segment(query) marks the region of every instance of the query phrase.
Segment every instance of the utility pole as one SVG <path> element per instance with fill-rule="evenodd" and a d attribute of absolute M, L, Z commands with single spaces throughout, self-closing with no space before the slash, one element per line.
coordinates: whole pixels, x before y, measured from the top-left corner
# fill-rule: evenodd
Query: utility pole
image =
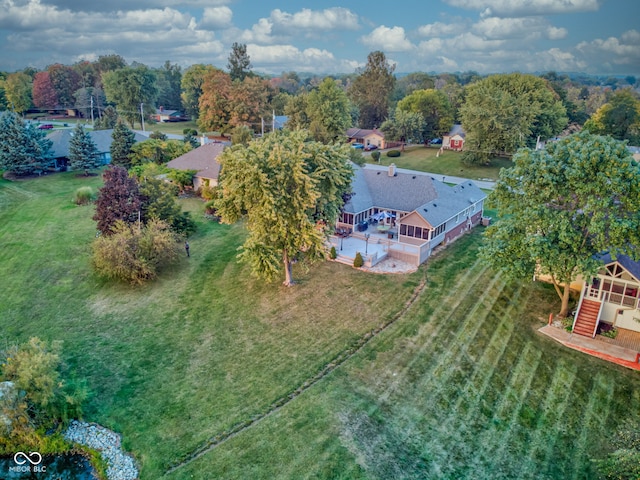
<path fill-rule="evenodd" d="M 276 131 L 275 130 L 275 110 L 273 110 L 272 113 L 272 132 Z"/>
<path fill-rule="evenodd" d="M 265 118 L 261 117 L 261 137 L 264 137 L 264 128 L 265 124 L 264 119 Z"/>
<path fill-rule="evenodd" d="M 93 95 L 90 96 L 91 106 L 91 116 L 92 126 L 94 126 L 94 112 Z"/>
<path fill-rule="evenodd" d="M 140 104 L 141 120 L 142 130 L 144 133 L 145 129 L 144 120 L 143 103 Z"/>

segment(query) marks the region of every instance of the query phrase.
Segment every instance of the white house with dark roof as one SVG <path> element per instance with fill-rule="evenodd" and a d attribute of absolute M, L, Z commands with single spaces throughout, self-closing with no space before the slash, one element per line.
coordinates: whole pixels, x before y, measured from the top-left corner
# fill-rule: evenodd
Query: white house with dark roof
<path fill-rule="evenodd" d="M 597 275 L 584 284 L 574 319 L 572 332 L 593 338 L 596 334 L 599 323 L 603 322 L 615 327 L 640 333 L 640 263 L 624 255 L 619 255 L 614 259 L 611 254 L 607 253 L 599 257 L 603 264 Z"/>
<path fill-rule="evenodd" d="M 222 153 L 227 144 L 218 142 L 216 143 L 206 143 L 174 159 L 167 163 L 168 168 L 180 170 L 194 170 L 198 173 L 194 174 L 193 182 L 194 190 L 204 186 L 217 186 L 220 172 L 220 165 L 217 160 L 218 156 Z"/>
<path fill-rule="evenodd" d="M 451 241 L 481 222 L 486 194 L 469 179 L 452 187 L 437 180 L 426 173 L 396 168 L 394 164 L 388 167 L 367 164 L 363 167 L 354 166 L 352 189 L 353 194 L 344 207 L 337 224 L 337 231 L 342 234 L 358 235 L 359 231 L 372 229 L 373 233 L 385 232 L 389 241 L 388 256 L 418 265 L 423 263 L 437 246 Z"/>

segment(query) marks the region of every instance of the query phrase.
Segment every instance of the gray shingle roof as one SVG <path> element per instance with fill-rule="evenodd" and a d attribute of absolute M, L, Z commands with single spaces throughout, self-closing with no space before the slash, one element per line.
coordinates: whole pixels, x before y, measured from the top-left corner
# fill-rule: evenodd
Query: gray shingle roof
<path fill-rule="evenodd" d="M 54 158 L 61 158 L 69 156 L 69 148 L 70 142 L 73 136 L 73 129 L 58 129 L 48 133 L 47 138 L 52 141 L 52 145 L 51 150 L 53 153 Z M 113 140 L 112 135 L 114 129 L 100 130 L 87 130 L 96 146 L 98 153 L 102 154 L 110 151 L 110 147 Z M 136 142 L 147 140 L 145 137 L 134 132 Z"/>
<path fill-rule="evenodd" d="M 388 176 L 388 167 L 367 164 L 364 168 L 354 166 L 354 177 L 352 183 L 352 189 L 354 194 L 344 208 L 345 212 L 352 213 L 358 213 L 373 207 L 410 212 L 415 211 L 434 227 L 439 225 L 468 208 L 474 203 L 487 197 L 472 181 L 467 180 L 453 187 L 447 185 L 431 177 L 423 172 L 401 169 L 396 169 L 396 176 Z"/>
<path fill-rule="evenodd" d="M 640 261 L 635 261 L 629 257 L 625 255 L 619 255 L 614 259 L 610 253 L 607 253 L 600 256 L 599 259 L 606 265 L 610 264 L 616 261 L 637 279 L 640 280 Z"/>
<path fill-rule="evenodd" d="M 211 179 L 218 179 L 220 168 L 217 158 L 222 152 L 226 145 L 221 143 L 211 143 L 200 146 L 167 163 L 167 167 L 180 170 L 197 170 L 196 176 Z"/>

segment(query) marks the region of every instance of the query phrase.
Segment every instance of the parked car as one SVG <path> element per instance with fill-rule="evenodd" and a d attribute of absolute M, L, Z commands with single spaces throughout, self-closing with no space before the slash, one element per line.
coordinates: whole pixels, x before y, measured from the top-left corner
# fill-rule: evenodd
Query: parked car
<path fill-rule="evenodd" d="M 442 140 L 441 138 L 437 138 L 430 141 L 431 146 L 432 145 L 437 145 L 442 144 Z"/>
<path fill-rule="evenodd" d="M 358 143 L 353 143 L 352 146 L 352 148 L 359 149 L 364 149 L 364 144 Z"/>
<path fill-rule="evenodd" d="M 38 129 L 44 129 L 48 130 L 49 129 L 53 129 L 53 125 L 51 124 L 40 124 L 38 127 Z"/>
<path fill-rule="evenodd" d="M 363 149 L 366 151 L 370 151 L 374 150 L 378 148 L 376 145 L 370 144 Z"/>

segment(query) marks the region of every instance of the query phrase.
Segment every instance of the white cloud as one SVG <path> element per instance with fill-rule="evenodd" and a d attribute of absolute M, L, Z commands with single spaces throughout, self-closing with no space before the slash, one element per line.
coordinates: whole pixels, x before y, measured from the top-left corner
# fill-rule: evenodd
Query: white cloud
<path fill-rule="evenodd" d="M 566 29 L 553 27 L 549 23 L 545 18 L 539 17 L 522 17 L 512 18 L 488 17 L 480 20 L 472 26 L 472 31 L 488 39 L 525 39 L 529 41 L 539 38 L 544 34 L 545 37 L 552 40 L 557 40 L 565 37 L 568 33 Z"/>
<path fill-rule="evenodd" d="M 622 33 L 620 38 L 614 37 L 610 37 L 606 39 L 598 39 L 588 42 L 582 42 L 575 48 L 593 65 L 603 64 L 614 65 L 628 65 L 635 68 L 634 72 L 638 71 L 638 65 L 640 65 L 640 32 L 633 30 Z"/>
<path fill-rule="evenodd" d="M 276 9 L 271 12 L 270 19 L 277 31 L 282 31 L 288 33 L 296 33 L 300 30 L 324 31 L 337 30 L 355 30 L 359 28 L 358 16 L 348 9 L 339 7 L 335 7 L 319 11 L 315 11 L 306 8 L 293 14 Z"/>
<path fill-rule="evenodd" d="M 288 69 L 303 72 L 321 72 L 334 73 L 352 71 L 359 65 L 354 61 L 336 59 L 332 53 L 326 50 L 314 48 L 300 49 L 292 45 L 285 44 L 265 46 L 266 45 L 248 44 L 247 51 L 255 68 L 267 73 L 277 74 Z"/>
<path fill-rule="evenodd" d="M 418 34 L 425 37 L 433 37 L 448 36 L 456 34 L 462 31 L 466 28 L 466 25 L 453 23 L 451 24 L 447 24 L 440 22 L 435 22 L 435 23 L 423 25 L 418 28 Z"/>
<path fill-rule="evenodd" d="M 265 44 L 273 43 L 277 41 L 272 35 L 273 25 L 271 21 L 265 18 L 261 18 L 257 23 L 253 25 L 251 29 L 242 31 L 239 35 L 242 42 L 247 43 L 267 43 Z M 234 36 L 234 34 L 230 32 L 230 36 Z"/>
<path fill-rule="evenodd" d="M 450 5 L 461 8 L 482 11 L 484 16 L 496 15 L 497 16 L 514 16 L 547 15 L 571 13 L 599 10 L 601 0 L 519 0 L 444 0 Z"/>
<path fill-rule="evenodd" d="M 369 34 L 361 37 L 362 43 L 373 49 L 379 49 L 388 52 L 402 52 L 411 50 L 416 47 L 406 38 L 404 27 L 395 26 L 391 28 L 381 25 L 375 29 Z"/>
<path fill-rule="evenodd" d="M 204 9 L 203 16 L 199 26 L 216 29 L 223 29 L 231 27 L 231 23 L 233 15 L 232 10 L 226 6 L 222 6 L 218 7 L 208 7 Z"/>

